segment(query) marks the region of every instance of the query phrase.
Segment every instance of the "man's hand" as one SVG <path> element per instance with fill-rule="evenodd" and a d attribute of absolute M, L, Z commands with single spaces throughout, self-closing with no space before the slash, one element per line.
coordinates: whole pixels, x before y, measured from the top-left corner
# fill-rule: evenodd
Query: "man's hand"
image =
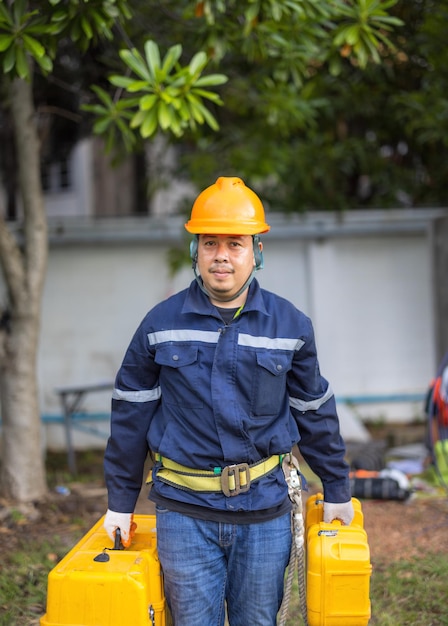
<path fill-rule="evenodd" d="M 135 522 L 133 522 L 133 514 L 129 513 L 121 513 L 112 511 L 108 509 L 105 517 L 104 524 L 103 524 L 106 531 L 112 542 L 114 542 L 117 528 L 119 528 L 121 532 L 121 539 L 124 547 L 129 547 L 137 526 Z"/>
<path fill-rule="evenodd" d="M 324 512 L 323 519 L 325 523 L 330 523 L 334 520 L 339 520 L 344 525 L 349 525 L 352 521 L 354 516 L 354 512 L 353 507 L 351 499 L 350 501 L 343 503 L 329 503 L 324 501 Z"/>

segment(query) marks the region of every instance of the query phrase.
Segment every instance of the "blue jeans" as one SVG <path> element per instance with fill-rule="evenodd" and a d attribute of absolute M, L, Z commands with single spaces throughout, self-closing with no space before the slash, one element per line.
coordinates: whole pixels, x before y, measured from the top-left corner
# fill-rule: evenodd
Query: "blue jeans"
<path fill-rule="evenodd" d="M 288 564 L 291 546 L 291 525 L 289 513 L 279 518 L 266 522 L 244 525 L 221 523 L 195 519 L 157 506 L 156 513 L 158 553 L 164 576 L 165 593 L 173 618 L 174 626 L 224 626 L 226 610 L 230 626 L 275 626 L 277 614 L 282 601 L 285 570 Z"/>

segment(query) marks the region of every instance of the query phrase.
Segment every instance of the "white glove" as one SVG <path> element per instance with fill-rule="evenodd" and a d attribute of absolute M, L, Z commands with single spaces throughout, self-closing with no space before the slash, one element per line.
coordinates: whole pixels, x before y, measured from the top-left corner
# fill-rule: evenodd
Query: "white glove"
<path fill-rule="evenodd" d="M 350 525 L 354 517 L 354 511 L 352 501 L 341 503 L 329 503 L 324 501 L 324 510 L 323 521 L 330 524 L 333 520 L 337 520 L 341 521 L 342 525 Z"/>
<path fill-rule="evenodd" d="M 105 518 L 103 525 L 112 542 L 114 542 L 117 528 L 119 528 L 121 532 L 121 539 L 124 547 L 129 547 L 136 527 L 136 525 L 133 521 L 133 514 L 129 513 L 121 513 L 112 511 L 108 509 Z"/>

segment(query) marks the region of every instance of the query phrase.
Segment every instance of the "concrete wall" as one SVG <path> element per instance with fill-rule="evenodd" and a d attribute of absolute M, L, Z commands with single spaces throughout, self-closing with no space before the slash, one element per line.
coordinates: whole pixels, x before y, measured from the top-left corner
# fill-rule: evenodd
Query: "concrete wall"
<path fill-rule="evenodd" d="M 437 360 L 440 361 L 448 349 L 448 216 L 444 216 L 434 220 L 432 227 L 432 244 L 431 248 L 433 255 L 433 294 L 434 304 Z"/>
<path fill-rule="evenodd" d="M 350 213 L 342 222 L 332 215 L 311 215 L 306 218 L 271 216 L 272 232 L 264 236 L 265 268 L 257 276 L 262 286 L 286 297 L 313 318 L 322 372 L 330 381 L 337 397 L 341 398 L 341 413 L 348 410 L 360 419 L 406 421 L 422 417 L 422 403 L 417 397 L 423 395 L 437 363 L 436 332 L 432 275 L 432 223 L 439 212 L 398 212 Z M 193 276 L 188 266 L 170 279 L 167 261 L 168 250 L 172 245 L 188 247 L 182 231 L 183 220 L 176 218 L 166 220 L 144 219 L 54 223 L 50 229 L 52 242 L 44 298 L 39 366 L 42 415 L 61 415 L 61 409 L 56 388 L 112 381 L 136 326 L 149 308 L 172 293 L 188 285 Z M 110 395 L 108 391 L 87 395 L 82 407 L 87 411 L 108 412 Z M 52 426 L 47 433 L 48 445 L 57 446 L 64 442 L 63 428 Z M 343 399 L 359 399 L 348 409 Z M 77 443 L 85 440 L 77 433 Z M 417 401 L 409 401 L 414 394 Z"/>

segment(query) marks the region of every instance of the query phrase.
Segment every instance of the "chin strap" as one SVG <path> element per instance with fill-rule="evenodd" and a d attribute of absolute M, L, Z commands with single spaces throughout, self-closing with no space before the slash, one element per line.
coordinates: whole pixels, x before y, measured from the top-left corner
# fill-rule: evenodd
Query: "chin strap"
<path fill-rule="evenodd" d="M 213 299 L 222 302 L 229 302 L 234 300 L 240 296 L 249 286 L 253 279 L 258 268 L 254 267 L 251 273 L 243 285 L 238 291 L 237 293 L 227 298 L 221 298 L 215 295 L 211 296 L 208 292 L 204 286 L 201 276 L 197 272 L 196 266 L 196 262 L 194 260 L 192 265 L 196 281 L 202 292 L 210 298 L 213 297 Z"/>

